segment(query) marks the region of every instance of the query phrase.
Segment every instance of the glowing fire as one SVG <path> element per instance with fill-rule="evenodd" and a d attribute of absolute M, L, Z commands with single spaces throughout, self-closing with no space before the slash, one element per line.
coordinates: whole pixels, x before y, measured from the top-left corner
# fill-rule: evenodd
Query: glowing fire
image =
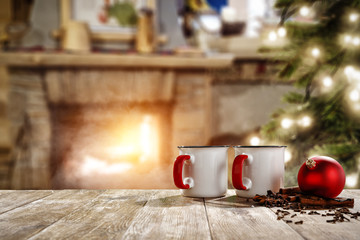
<path fill-rule="evenodd" d="M 142 162 L 145 161 L 150 158 L 152 153 L 152 149 L 154 149 L 154 147 L 152 143 L 152 139 L 151 136 L 155 135 L 152 133 L 151 124 L 151 117 L 146 115 L 140 127 L 141 128 L 140 135 L 140 142 L 142 153 L 143 153 L 140 159 Z"/>
<path fill-rule="evenodd" d="M 97 173 L 108 174 L 121 173 L 129 170 L 133 168 L 133 164 L 129 163 L 119 163 L 109 164 L 105 161 L 96 158 L 91 156 L 85 156 L 85 157 L 81 170 L 81 174 L 84 175 L 90 175 L 96 172 Z"/>
<path fill-rule="evenodd" d="M 109 147 L 107 150 L 107 152 L 110 156 L 115 157 L 127 155 L 133 154 L 135 151 L 135 147 L 133 146 L 117 146 L 115 147 Z"/>
<path fill-rule="evenodd" d="M 106 174 L 112 174 L 121 173 L 130 170 L 135 166 L 137 162 L 154 161 L 158 159 L 158 148 L 157 150 L 158 143 L 155 120 L 149 115 L 145 115 L 142 119 L 141 123 L 134 127 L 120 132 L 121 136 L 119 142 L 107 147 L 104 152 L 104 156 L 97 156 L 87 155 L 85 156 L 81 165 L 81 174 L 86 175 L 90 174 L 94 172 Z"/>

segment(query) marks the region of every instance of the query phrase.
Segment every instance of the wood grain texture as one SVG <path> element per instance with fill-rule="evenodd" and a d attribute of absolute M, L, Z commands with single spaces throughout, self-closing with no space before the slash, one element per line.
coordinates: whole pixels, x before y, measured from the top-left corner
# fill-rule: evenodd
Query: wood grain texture
<path fill-rule="evenodd" d="M 35 190 L 30 190 L 22 191 L 20 195 L 19 192 L 15 190 L 5 190 L 7 191 L 2 190 L 0 193 L 0 214 L 1 214 L 16 208 L 30 203 L 34 201 L 39 200 L 52 194 L 54 192 L 50 190 L 37 191 Z"/>
<path fill-rule="evenodd" d="M 325 240 L 332 239 L 359 239 L 360 233 L 360 220 L 350 219 L 350 216 L 344 215 L 351 220 L 348 222 L 338 222 L 334 224 L 326 222 L 326 220 L 330 220 L 334 218 L 332 216 L 310 215 L 307 214 L 311 211 L 307 210 L 303 214 L 289 210 L 290 214 L 283 219 L 294 221 L 288 225 L 306 239 L 321 239 Z M 344 190 L 338 197 L 354 198 L 354 208 L 350 208 L 350 212 L 355 212 L 360 211 L 360 190 Z M 315 210 L 320 214 L 324 214 L 329 213 L 329 210 Z M 303 221 L 303 224 L 294 224 L 295 221 Z M 296 213 L 298 215 L 292 219 L 291 216 Z M 270 209 L 275 212 L 277 208 Z M 279 222 L 285 222 L 280 220 Z"/>
<path fill-rule="evenodd" d="M 0 239 L 21 239 L 28 238 L 45 228 L 51 225 L 89 201 L 101 193 L 100 189 L 96 191 L 86 190 L 64 190 L 60 191 L 56 191 L 49 196 L 11 210 L 0 215 L 0 229 L 4 229 L 0 233 Z M 17 201 L 15 197 L 13 201 Z"/>
<path fill-rule="evenodd" d="M 276 220 L 276 215 L 269 209 L 265 207 L 254 207 L 254 202 L 251 200 L 247 201 L 246 199 L 237 197 L 234 190 L 229 190 L 227 196 L 223 198 L 209 200 L 205 200 L 207 213 L 211 232 L 212 239 L 294 239 L 304 239 L 284 222 Z"/>
<path fill-rule="evenodd" d="M 140 195 L 138 190 L 107 190 L 98 196 L 69 214 L 55 223 L 32 237 L 31 239 L 115 239 L 120 239 L 127 229 L 137 211 L 143 207 L 151 195 L 153 195 L 154 191 L 142 191 Z"/>
<path fill-rule="evenodd" d="M 180 195 L 180 191 L 176 190 L 159 190 L 152 196 L 144 207 L 136 215 L 132 223 L 124 235 L 122 239 L 211 239 L 203 199 L 187 198 Z"/>
<path fill-rule="evenodd" d="M 360 232 L 360 220 L 353 219 L 349 222 L 332 224 L 325 222 L 329 217 L 323 217 L 318 215 L 298 214 L 295 218 L 285 217 L 295 221 L 303 220 L 303 224 L 286 223 L 282 220 L 277 220 L 276 208 L 268 208 L 256 206 L 252 200 L 237 197 L 234 190 L 229 190 L 227 196 L 213 199 L 189 198 L 181 196 L 179 190 L 55 190 L 29 191 L 0 190 L 0 239 L 144 239 L 293 239 L 359 239 Z M 340 197 L 350 197 L 355 198 L 355 206 L 352 212 L 360 211 L 360 190 L 344 190 Z M 317 210 L 322 214 L 325 210 Z"/>
<path fill-rule="evenodd" d="M 11 66 L 24 66 L 28 67 L 57 66 L 82 67 L 123 67 L 136 68 L 140 67 L 159 68 L 190 69 L 222 68 L 230 67 L 232 64 L 233 58 L 228 56 L 220 57 L 188 57 L 172 56 L 150 55 L 111 54 L 99 53 L 80 54 L 60 53 L 8 53 L 0 52 L 0 64 Z"/>

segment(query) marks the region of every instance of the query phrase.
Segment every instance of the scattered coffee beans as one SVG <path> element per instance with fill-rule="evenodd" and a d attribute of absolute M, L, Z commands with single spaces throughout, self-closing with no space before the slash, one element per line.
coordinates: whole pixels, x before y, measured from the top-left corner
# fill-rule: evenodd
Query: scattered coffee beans
<path fill-rule="evenodd" d="M 292 223 L 293 221 L 288 219 L 284 219 L 288 214 L 292 218 L 297 217 L 296 213 L 312 215 L 318 215 L 323 217 L 327 217 L 331 216 L 333 219 L 326 220 L 326 222 L 336 224 L 334 223 L 341 222 L 350 221 L 350 218 L 356 219 L 360 216 L 360 212 L 351 212 L 348 207 L 352 208 L 354 205 L 354 199 L 348 198 L 339 198 L 329 199 L 302 193 L 299 188 L 285 188 L 276 193 L 269 190 L 266 195 L 257 195 L 252 199 L 261 205 L 271 208 L 272 207 L 282 207 L 276 211 L 277 220 L 282 220 L 288 223 Z M 322 215 L 314 209 L 328 209 Z M 294 224 L 303 224 L 303 220 L 295 221 Z M 288 211 L 293 211 L 293 215 Z"/>

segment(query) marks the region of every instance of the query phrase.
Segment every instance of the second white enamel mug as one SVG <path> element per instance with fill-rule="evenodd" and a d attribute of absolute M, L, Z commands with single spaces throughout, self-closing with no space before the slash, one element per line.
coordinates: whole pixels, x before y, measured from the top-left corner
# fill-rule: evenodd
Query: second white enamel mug
<path fill-rule="evenodd" d="M 256 194 L 265 195 L 269 189 L 270 191 L 277 192 L 283 187 L 284 177 L 284 162 L 285 146 L 234 146 L 235 154 L 232 170 L 232 177 L 233 185 L 236 190 L 236 194 L 241 197 L 253 198 Z"/>

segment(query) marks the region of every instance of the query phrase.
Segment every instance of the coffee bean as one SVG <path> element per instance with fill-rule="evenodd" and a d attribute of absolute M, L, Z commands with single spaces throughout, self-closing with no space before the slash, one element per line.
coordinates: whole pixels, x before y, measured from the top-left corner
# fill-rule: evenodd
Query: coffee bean
<path fill-rule="evenodd" d="M 337 198 L 333 199 L 327 199 L 316 196 L 311 195 L 302 193 L 299 188 L 290 188 L 286 189 L 281 189 L 277 194 L 270 190 L 267 191 L 267 195 L 257 195 L 252 199 L 259 204 L 265 206 L 269 208 L 275 207 L 279 207 L 283 209 L 277 209 L 276 213 L 277 217 L 277 220 L 282 220 L 281 219 L 287 223 L 291 223 L 293 221 L 284 219 L 285 216 L 289 215 L 291 210 L 295 213 L 290 216 L 292 219 L 298 215 L 296 213 L 312 215 L 321 215 L 322 217 L 331 216 L 334 218 L 326 221 L 326 222 L 335 224 L 337 222 L 342 222 L 347 221 L 349 222 L 351 218 L 356 219 L 360 216 L 360 212 L 352 213 L 347 206 L 352 207 L 354 203 L 354 199 Z M 326 208 L 328 209 L 322 214 L 313 209 L 323 209 Z M 303 220 L 294 222 L 296 224 L 303 224 Z M 344 216 L 348 215 L 349 217 Z"/>

